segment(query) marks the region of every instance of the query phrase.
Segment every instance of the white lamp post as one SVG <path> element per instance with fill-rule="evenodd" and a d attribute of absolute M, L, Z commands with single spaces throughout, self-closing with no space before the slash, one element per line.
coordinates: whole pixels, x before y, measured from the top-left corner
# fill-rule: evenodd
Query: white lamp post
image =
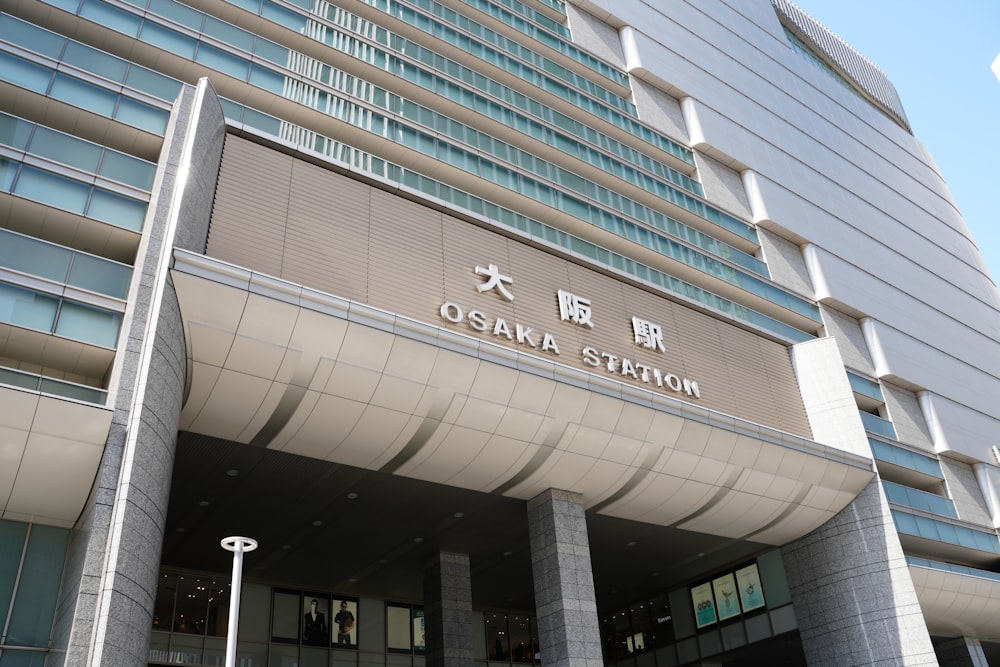
<path fill-rule="evenodd" d="M 221 546 L 234 554 L 233 559 L 232 582 L 230 597 L 230 605 L 227 640 L 226 667 L 235 667 L 236 650 L 242 569 L 243 554 L 255 550 L 258 545 L 255 539 L 234 536 L 225 538 L 221 542 Z"/>

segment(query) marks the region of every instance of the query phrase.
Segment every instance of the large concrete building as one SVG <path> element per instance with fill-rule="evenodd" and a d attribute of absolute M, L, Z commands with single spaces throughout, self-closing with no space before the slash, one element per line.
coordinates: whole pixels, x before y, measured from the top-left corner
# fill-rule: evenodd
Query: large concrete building
<path fill-rule="evenodd" d="M 253 537 L 260 547 L 244 556 L 237 661 L 243 667 L 432 667 L 513 665 L 1000 665 L 1000 296 L 931 158 L 914 136 L 892 85 L 872 63 L 785 0 L 3 0 L 0 25 L 0 666 L 224 664 L 232 585 L 227 536 Z"/>

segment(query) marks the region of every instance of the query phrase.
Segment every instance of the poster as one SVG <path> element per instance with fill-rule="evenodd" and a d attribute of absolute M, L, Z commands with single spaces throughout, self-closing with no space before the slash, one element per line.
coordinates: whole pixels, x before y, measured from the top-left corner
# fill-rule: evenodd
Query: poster
<path fill-rule="evenodd" d="M 698 629 L 717 622 L 716 613 L 711 584 L 707 582 L 691 589 L 691 594 L 696 616 L 696 624 Z"/>
<path fill-rule="evenodd" d="M 712 583 L 719 620 L 725 620 L 739 615 L 741 611 L 734 574 L 729 573 L 713 580 Z"/>
<path fill-rule="evenodd" d="M 762 590 L 758 569 L 755 563 L 736 571 L 736 580 L 744 612 L 759 608 L 764 607 L 765 603 Z"/>
<path fill-rule="evenodd" d="M 327 646 L 329 642 L 328 611 L 329 599 L 321 595 L 313 596 L 306 594 L 303 598 L 302 642 L 307 645 L 320 646 Z"/>
<path fill-rule="evenodd" d="M 357 618 L 357 601 L 349 599 L 342 599 L 337 602 L 335 607 L 336 613 L 333 618 L 332 626 L 334 630 L 332 639 L 334 644 L 342 646 L 356 646 Z"/>

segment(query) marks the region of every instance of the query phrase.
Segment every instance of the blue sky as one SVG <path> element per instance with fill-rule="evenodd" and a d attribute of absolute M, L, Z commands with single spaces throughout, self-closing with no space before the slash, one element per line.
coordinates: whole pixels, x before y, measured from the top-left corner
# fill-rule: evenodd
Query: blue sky
<path fill-rule="evenodd" d="M 872 61 L 887 75 L 897 89 L 914 133 L 933 156 L 996 282 L 1000 281 L 1000 135 L 1000 84 L 990 66 L 1000 52 L 1000 0 L 797 0 L 793 2 Z"/>

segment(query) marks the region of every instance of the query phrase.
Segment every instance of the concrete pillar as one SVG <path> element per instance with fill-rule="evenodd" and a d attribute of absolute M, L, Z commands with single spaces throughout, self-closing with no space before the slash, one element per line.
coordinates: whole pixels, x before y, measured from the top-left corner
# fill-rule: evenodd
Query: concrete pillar
<path fill-rule="evenodd" d="M 805 655 L 810 667 L 850 665 L 938 665 L 937 661 L 880 481 L 876 478 L 847 508 L 818 529 L 781 549 Z"/>
<path fill-rule="evenodd" d="M 603 661 L 586 519 L 581 495 L 569 492 L 551 489 L 529 501 L 527 509 L 541 661 L 545 666 L 570 667 L 603 667 Z"/>
<path fill-rule="evenodd" d="M 71 536 L 54 627 L 50 665 L 137 667 L 146 666 L 178 425 L 186 376 L 186 353 L 181 315 L 169 271 L 175 244 L 203 253 L 225 133 L 225 122 L 220 102 L 206 79 L 197 88 L 185 87 L 175 103 L 167 130 L 140 244 L 109 392 L 115 410 L 94 488 Z"/>
<path fill-rule="evenodd" d="M 468 555 L 448 552 L 440 552 L 432 557 L 424 567 L 424 610 L 426 641 L 426 667 L 471 667 L 473 663 L 473 644 L 472 601 L 470 563 Z"/>
<path fill-rule="evenodd" d="M 940 665 L 947 667 L 990 667 L 979 640 L 966 637 L 957 637 L 934 645 Z"/>

